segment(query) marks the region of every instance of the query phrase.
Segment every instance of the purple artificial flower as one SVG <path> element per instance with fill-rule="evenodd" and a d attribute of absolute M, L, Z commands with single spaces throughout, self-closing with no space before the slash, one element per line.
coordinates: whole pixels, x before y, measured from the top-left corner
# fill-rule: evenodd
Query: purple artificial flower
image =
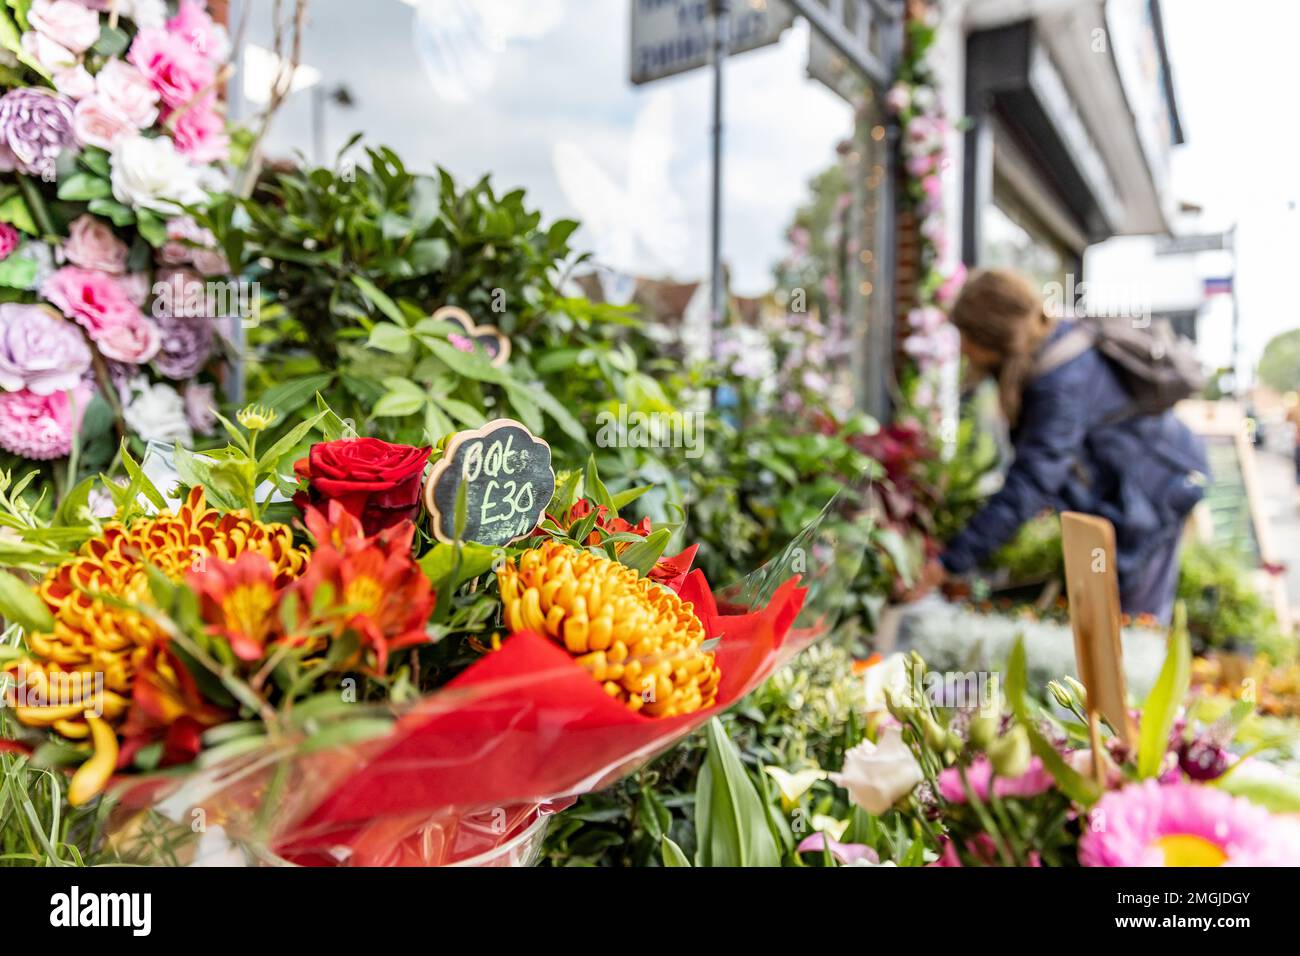
<path fill-rule="evenodd" d="M 176 316 L 161 316 L 156 319 L 161 333 L 161 346 L 153 361 L 154 366 L 161 375 L 172 380 L 183 381 L 194 377 L 207 362 L 212 352 L 214 335 L 211 320 L 206 317 Z"/>
<path fill-rule="evenodd" d="M 76 387 L 91 365 L 92 355 L 80 328 L 47 308 L 36 305 L 0 303 L 0 389 L 12 392 L 28 389 L 36 396 L 46 396 Z"/>
<path fill-rule="evenodd" d="M 52 181 L 55 176 L 55 161 L 60 152 L 66 149 L 75 149 L 76 143 L 72 128 L 74 102 L 62 94 L 35 88 L 19 88 L 11 90 L 0 97 L 0 151 L 11 166 L 22 174 L 36 176 Z"/>

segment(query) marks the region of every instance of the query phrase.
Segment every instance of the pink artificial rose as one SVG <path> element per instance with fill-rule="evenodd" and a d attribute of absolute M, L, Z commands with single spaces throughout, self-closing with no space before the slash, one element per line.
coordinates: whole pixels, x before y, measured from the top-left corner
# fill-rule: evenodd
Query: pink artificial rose
<path fill-rule="evenodd" d="M 64 457 L 70 453 L 73 435 L 80 430 L 82 418 L 92 395 L 89 386 L 81 385 L 72 392 L 60 391 L 42 396 L 27 390 L 0 393 L 0 447 L 14 454 L 33 460 L 49 460 Z"/>
<path fill-rule="evenodd" d="M 124 137 L 138 132 L 133 123 L 110 102 L 100 95 L 96 94 L 87 97 L 78 102 L 73 112 L 73 132 L 78 142 L 87 146 L 94 146 L 110 151 Z"/>
<path fill-rule="evenodd" d="M 95 77 L 96 86 L 99 96 L 111 104 L 138 129 L 151 127 L 158 117 L 159 94 L 150 81 L 140 70 L 124 61 L 115 59 L 108 61 Z"/>
<path fill-rule="evenodd" d="M 20 235 L 17 229 L 8 223 L 0 223 L 0 261 L 7 259 L 10 254 L 16 249 L 20 241 Z"/>
<path fill-rule="evenodd" d="M 83 53 L 98 41 L 101 31 L 98 13 L 73 0 L 34 0 L 28 12 L 28 21 L 32 29 L 75 54 Z"/>
<path fill-rule="evenodd" d="M 226 133 L 224 118 L 214 107 L 215 97 L 206 97 L 203 103 L 194 105 L 177 116 L 173 124 L 173 138 L 177 151 L 187 156 L 194 162 L 203 164 L 224 161 L 228 157 L 229 139 Z"/>
<path fill-rule="evenodd" d="M 55 88 L 61 93 L 73 100 L 80 100 L 94 93 L 95 89 L 95 80 L 81 64 L 54 71 L 53 78 Z"/>
<path fill-rule="evenodd" d="M 70 236 L 61 247 L 65 258 L 74 265 L 89 269 L 115 274 L 125 273 L 128 248 L 113 232 L 112 228 L 105 222 L 90 214 L 84 214 L 70 224 Z"/>
<path fill-rule="evenodd" d="M 135 311 L 130 321 L 105 328 L 95 340 L 97 348 L 106 358 L 135 365 L 145 364 L 156 356 L 161 346 L 161 333 L 159 327 L 151 320 Z"/>
<path fill-rule="evenodd" d="M 159 29 L 145 29 L 137 35 L 129 50 L 127 59 L 141 71 L 160 95 L 164 104 L 172 108 L 181 107 L 214 83 L 216 74 L 213 64 L 194 48 L 192 44 L 182 36 Z"/>
<path fill-rule="evenodd" d="M 204 8 L 203 4 L 194 0 L 183 0 L 176 15 L 169 19 L 166 24 L 167 31 L 188 41 L 196 51 L 211 59 L 223 60 L 228 52 L 229 41 L 225 29 L 214 21 Z"/>
<path fill-rule="evenodd" d="M 79 323 L 96 342 L 110 329 L 129 324 L 141 318 L 138 308 L 133 304 L 121 285 L 113 276 L 106 273 L 75 266 L 66 266 L 54 272 L 43 284 L 40 291 L 42 296 L 70 318 Z"/>
<path fill-rule="evenodd" d="M 152 291 L 150 275 L 138 272 L 124 275 L 119 278 L 119 283 L 130 301 L 139 308 L 143 308 L 150 296 Z"/>

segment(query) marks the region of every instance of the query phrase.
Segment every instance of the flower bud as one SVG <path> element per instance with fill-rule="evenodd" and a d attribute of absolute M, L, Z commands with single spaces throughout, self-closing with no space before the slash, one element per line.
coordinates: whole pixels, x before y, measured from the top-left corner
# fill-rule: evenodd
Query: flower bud
<path fill-rule="evenodd" d="M 979 710 L 972 718 L 968 727 L 968 739 L 971 745 L 979 750 L 986 750 L 996 738 L 1000 727 L 1000 718 L 995 714 Z"/>
<path fill-rule="evenodd" d="M 1017 724 L 1012 726 L 1005 735 L 992 741 L 987 748 L 987 753 L 994 771 L 1000 776 L 1006 778 L 1016 778 L 1022 776 L 1028 769 L 1032 755 L 1028 735 L 1023 726 Z"/>
<path fill-rule="evenodd" d="M 1070 676 L 1065 676 L 1063 679 L 1067 687 L 1073 692 L 1081 707 L 1086 709 L 1087 705 L 1087 691 L 1084 685 L 1076 679 Z"/>
<path fill-rule="evenodd" d="M 1049 681 L 1048 688 L 1053 697 L 1060 706 L 1067 709 L 1072 709 L 1074 705 L 1073 697 L 1070 691 L 1060 683 L 1056 681 Z"/>
<path fill-rule="evenodd" d="M 941 753 L 949 747 L 950 736 L 946 729 L 937 722 L 930 714 L 923 713 L 918 716 L 923 730 L 925 742 L 931 749 Z"/>

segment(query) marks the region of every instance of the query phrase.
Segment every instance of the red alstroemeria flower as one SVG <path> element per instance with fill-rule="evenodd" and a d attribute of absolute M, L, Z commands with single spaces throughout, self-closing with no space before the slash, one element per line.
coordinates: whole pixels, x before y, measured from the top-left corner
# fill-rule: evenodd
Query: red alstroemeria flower
<path fill-rule="evenodd" d="M 338 633 L 351 631 L 374 652 L 376 671 L 385 672 L 390 652 L 429 641 L 425 626 L 436 598 L 429 581 L 410 555 L 415 526 L 409 521 L 393 526 L 377 537 L 365 538 L 353 533 L 350 525 L 332 530 L 326 517 L 308 512 L 307 521 L 319 543 L 303 576 L 295 586 L 301 597 L 301 607 L 311 608 L 318 588 L 329 583 L 338 612 Z"/>
<path fill-rule="evenodd" d="M 581 499 L 571 506 L 564 521 L 552 515 L 548 516 L 558 527 L 567 532 L 577 523 L 596 511 L 596 528 L 602 529 L 606 535 L 628 533 L 646 537 L 652 533 L 653 527 L 649 517 L 644 517 L 634 525 L 619 516 L 608 520 L 609 509 L 603 505 L 597 506 L 588 499 Z M 646 576 L 674 591 L 679 589 L 690 570 L 699 547 L 696 543 L 675 556 L 662 556 Z M 594 528 L 582 543 L 591 546 L 599 546 L 606 536 Z M 629 546 L 630 542 L 621 542 L 615 546 L 615 553 L 621 553 Z M 534 536 L 543 536 L 547 533 L 539 528 L 534 532 Z"/>
<path fill-rule="evenodd" d="M 277 628 L 278 620 L 276 612 L 282 591 L 276 587 L 274 570 L 267 558 L 255 552 L 244 552 L 233 562 L 210 561 L 202 571 L 192 570 L 187 577 L 189 585 L 199 597 L 201 613 L 210 633 L 227 639 L 234 654 L 243 661 L 255 661 L 261 659 Z"/>
<path fill-rule="evenodd" d="M 167 766 L 191 762 L 200 750 L 200 735 L 204 729 L 230 719 L 228 714 L 205 700 L 188 668 L 164 644 L 149 649 L 147 657 L 139 663 L 132 695 L 133 705 L 119 731 L 122 741 L 118 759 L 119 768 L 129 766 L 142 748 L 158 741 L 163 742 L 163 755 L 159 765 Z"/>

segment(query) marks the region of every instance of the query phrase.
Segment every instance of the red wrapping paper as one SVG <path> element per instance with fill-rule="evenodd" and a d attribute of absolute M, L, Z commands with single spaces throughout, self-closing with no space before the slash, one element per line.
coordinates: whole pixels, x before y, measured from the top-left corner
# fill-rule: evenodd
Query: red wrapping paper
<path fill-rule="evenodd" d="M 346 858 L 353 863 L 427 861 L 427 853 L 403 846 L 403 841 L 428 842 L 430 816 L 446 815 L 448 833 L 467 815 L 495 814 L 517 820 L 517 808 L 595 790 L 611 784 L 743 697 L 817 634 L 790 630 L 807 594 L 794 578 L 782 584 L 766 607 L 745 614 L 718 607 L 701 571 L 695 570 L 683 582 L 680 596 L 693 604 L 709 638 L 719 638 L 715 651 L 722 673 L 716 705 L 695 713 L 669 718 L 650 718 L 633 712 L 607 695 L 561 646 L 531 631 L 510 636 L 499 651 L 489 654 L 402 717 L 395 729 L 305 819 L 277 840 L 276 851 L 291 861 L 309 863 Z"/>

